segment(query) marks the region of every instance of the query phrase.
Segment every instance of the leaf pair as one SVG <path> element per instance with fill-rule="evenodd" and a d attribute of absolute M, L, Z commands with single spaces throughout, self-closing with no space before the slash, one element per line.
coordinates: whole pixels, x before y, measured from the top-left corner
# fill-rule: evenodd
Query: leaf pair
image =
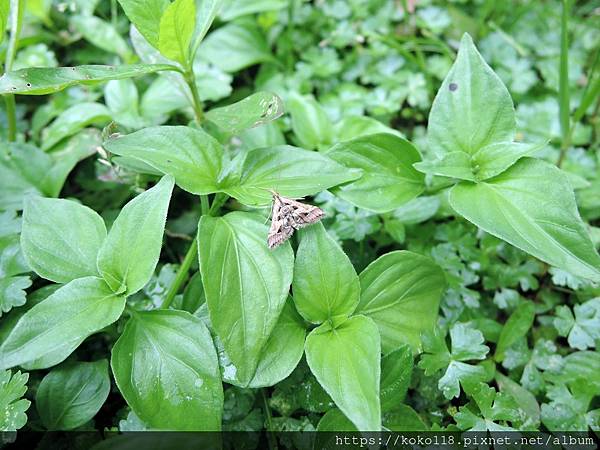
<path fill-rule="evenodd" d="M 456 178 L 463 180 L 450 189 L 449 202 L 455 211 L 484 230 L 553 265 L 594 281 L 600 280 L 600 258 L 594 248 L 584 224 L 579 215 L 570 182 L 566 175 L 553 165 L 543 161 L 526 157 L 534 153 L 540 146 L 513 142 L 516 128 L 514 110 L 510 96 L 504 85 L 479 54 L 469 35 L 464 34 L 457 59 L 444 81 L 434 101 L 428 123 L 428 142 L 431 149 L 439 159 L 414 165 L 423 172 Z"/>
<path fill-rule="evenodd" d="M 105 148 L 110 152 L 140 161 L 163 173 L 172 175 L 179 186 L 188 192 L 201 195 L 219 192 L 224 192 L 249 205 L 265 205 L 270 203 L 271 197 L 268 189 L 275 189 L 282 195 L 289 197 L 301 197 L 314 194 L 330 187 L 352 180 L 359 176 L 359 171 L 349 170 L 327 157 L 321 154 L 289 146 L 279 146 L 261 149 L 254 149 L 242 154 L 241 158 L 229 161 L 222 146 L 217 140 L 201 129 L 178 126 L 150 127 L 125 136 L 109 140 L 105 144 Z M 211 119 L 218 123 L 224 120 L 229 114 L 215 112 Z"/>
<path fill-rule="evenodd" d="M 9 331 L 0 348 L 0 367 L 4 368 L 27 364 L 32 368 L 45 368 L 61 362 L 88 336 L 119 319 L 125 305 L 125 298 L 141 289 L 150 278 L 159 258 L 165 221 L 173 183 L 172 177 L 164 177 L 158 184 L 129 202 L 123 209 L 108 234 L 103 220 L 93 210 L 69 200 L 30 197 L 25 205 L 21 238 L 22 251 L 30 267 L 44 278 L 65 284 L 44 300 L 25 312 Z"/>
<path fill-rule="evenodd" d="M 418 349 L 420 344 L 419 333 L 432 328 L 435 315 L 445 283 L 441 270 L 426 257 L 403 251 L 386 254 L 371 264 L 358 276 L 348 258 L 339 246 L 327 233 L 320 223 L 302 231 L 295 264 L 293 285 L 294 301 L 299 312 L 307 321 L 319 324 L 308 336 L 305 350 L 308 363 L 313 373 L 341 410 L 360 430 L 379 430 L 381 425 L 380 386 L 380 355 L 389 353 L 407 343 Z"/>

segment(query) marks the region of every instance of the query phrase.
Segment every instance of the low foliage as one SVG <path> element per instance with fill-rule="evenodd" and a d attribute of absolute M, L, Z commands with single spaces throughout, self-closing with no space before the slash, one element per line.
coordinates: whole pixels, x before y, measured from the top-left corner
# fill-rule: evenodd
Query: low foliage
<path fill-rule="evenodd" d="M 600 355 L 600 196 L 598 12 L 591 4 L 463 1 L 144 0 L 39 2 L 0 1 L 0 54 L 6 58 L 0 89 L 6 103 L 0 111 L 0 430 L 337 430 L 600 430 Z M 272 191 L 319 206 L 326 215 L 273 250 L 266 247 Z"/>

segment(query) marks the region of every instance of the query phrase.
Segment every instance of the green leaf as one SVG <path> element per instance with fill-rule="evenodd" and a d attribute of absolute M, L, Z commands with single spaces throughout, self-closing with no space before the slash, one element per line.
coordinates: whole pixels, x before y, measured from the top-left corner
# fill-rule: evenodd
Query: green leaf
<path fill-rule="evenodd" d="M 379 431 L 381 427 L 381 411 L 379 398 L 380 356 L 381 350 L 378 329 L 374 322 L 367 317 L 357 315 L 343 322 L 335 328 L 328 322 L 311 331 L 306 340 L 306 358 L 311 371 L 339 408 L 354 424 L 361 431 Z"/>
<path fill-rule="evenodd" d="M 58 92 L 68 87 L 78 85 L 94 85 L 108 80 L 129 78 L 144 75 L 161 71 L 178 70 L 175 66 L 164 64 L 136 64 L 134 65 L 106 66 L 98 65 L 85 65 L 73 67 L 47 68 L 38 67 L 21 69 L 4 74 L 0 79 L 0 94 L 43 95 Z"/>
<path fill-rule="evenodd" d="M 146 128 L 140 131 L 106 141 L 104 145 L 109 152 L 122 156 L 130 157 L 148 164 L 163 173 L 173 176 L 178 186 L 189 192 L 200 195 L 208 194 L 218 191 L 218 179 L 222 168 L 223 150 L 221 145 L 211 136 L 202 130 L 183 126 L 163 126 Z"/>
<path fill-rule="evenodd" d="M 470 155 L 462 151 L 453 151 L 441 155 L 438 159 L 418 162 L 413 165 L 417 170 L 423 173 L 459 179 L 463 180 L 476 181 L 476 177 L 472 165 L 473 163 Z"/>
<path fill-rule="evenodd" d="M 255 64 L 273 60 L 269 46 L 262 31 L 258 27 L 253 19 L 243 19 L 228 24 L 210 33 L 199 47 L 199 56 L 225 72 L 235 72 Z"/>
<path fill-rule="evenodd" d="M 247 97 L 242 100 L 227 106 L 213 109 L 206 113 L 206 119 L 214 123 L 222 130 L 231 134 L 236 135 L 248 129 L 273 121 L 282 115 L 284 111 L 282 100 L 275 94 L 268 92 L 257 92 Z"/>
<path fill-rule="evenodd" d="M 362 169 L 363 174 L 360 178 L 337 189 L 335 194 L 359 207 L 381 213 L 391 211 L 419 195 L 425 188 L 423 175 L 413 168 L 413 164 L 420 160 L 419 152 L 409 141 L 392 134 L 376 134 L 358 138 L 337 144 L 327 152 L 327 156 L 349 168 Z"/>
<path fill-rule="evenodd" d="M 556 310 L 556 317 L 554 320 L 554 324 L 558 331 L 560 336 L 568 336 L 568 342 L 570 347 L 582 350 L 596 347 L 595 342 L 600 339 L 600 298 L 595 298 L 574 307 L 575 317 L 567 305 L 559 305 Z"/>
<path fill-rule="evenodd" d="M 103 104 L 88 102 L 84 102 L 75 104 L 61 113 L 42 133 L 42 149 L 47 151 L 56 145 L 63 139 L 76 133 L 86 127 L 92 124 L 106 124 L 111 118 L 110 112 Z"/>
<path fill-rule="evenodd" d="M 495 358 L 498 362 L 504 360 L 504 355 L 505 351 L 520 339 L 525 336 L 533 324 L 535 317 L 535 307 L 533 303 L 529 301 L 522 301 L 508 319 L 501 331 L 496 348 Z"/>
<path fill-rule="evenodd" d="M 284 196 L 298 198 L 315 194 L 331 187 L 357 178 L 360 174 L 359 170 L 348 169 L 327 157 L 319 153 L 290 146 L 276 146 L 271 148 L 255 149 L 247 152 L 238 173 L 234 172 L 227 175 L 221 183 L 222 191 L 248 205 L 266 205 L 271 203 L 272 196 L 269 190 L 274 190 Z"/>
<path fill-rule="evenodd" d="M 132 53 L 130 48 L 113 25 L 93 15 L 76 15 L 71 18 L 71 22 L 76 30 L 89 42 L 95 46 L 108 52 L 117 54 L 126 61 L 130 59 Z"/>
<path fill-rule="evenodd" d="M 475 183 L 462 182 L 452 188 L 449 195 L 449 203 L 455 211 L 485 231 L 504 240 L 546 262 L 576 275 L 595 281 L 600 280 L 600 258 L 594 248 L 585 226 L 578 213 L 574 195 L 566 175 L 553 165 L 539 160 L 524 158 L 503 173 L 485 182 Z"/>
<path fill-rule="evenodd" d="M 541 149 L 546 146 L 546 142 L 539 144 L 529 144 L 514 142 L 498 142 L 483 147 L 473 154 L 471 163 L 476 179 L 482 181 L 493 177 L 501 173 L 511 166 L 523 157 L 533 155 Z"/>
<path fill-rule="evenodd" d="M 170 4 L 170 0 L 119 0 L 121 7 L 131 22 L 153 47 L 158 48 L 161 17 Z"/>
<path fill-rule="evenodd" d="M 540 407 L 534 395 L 529 391 L 514 381 L 498 372 L 495 375 L 499 389 L 503 392 L 511 396 L 519 405 L 525 416 L 525 421 L 522 426 L 521 429 L 538 428 L 540 421 Z"/>
<path fill-rule="evenodd" d="M 416 411 L 408 405 L 399 404 L 392 410 L 384 414 L 383 421 L 385 427 L 392 431 L 399 432 L 419 432 L 430 430 Z"/>
<path fill-rule="evenodd" d="M 26 289 L 30 287 L 32 283 L 29 276 L 16 276 L 10 277 L 0 278 L 0 314 L 9 312 L 12 308 L 24 305 L 26 301 Z"/>
<path fill-rule="evenodd" d="M 336 242 L 327 232 L 321 223 L 319 223 L 300 231 L 301 240 L 296 255 L 293 284 L 294 302 L 299 313 L 308 321 L 314 323 L 321 323 L 338 316 L 348 317 L 353 313 L 359 301 L 360 287 L 358 276 L 348 257 Z"/>
<path fill-rule="evenodd" d="M 6 432 L 15 431 L 23 427 L 27 421 L 27 417 L 25 411 L 30 407 L 31 401 L 21 398 L 27 390 L 26 384 L 28 380 L 29 374 L 18 371 L 13 374 L 10 370 L 5 370 L 0 373 L 0 432 Z"/>
<path fill-rule="evenodd" d="M 190 47 L 195 26 L 196 13 L 195 0 L 174 0 L 164 11 L 160 20 L 158 46 L 159 51 L 165 56 L 170 59 L 179 62 L 185 67 L 189 67 L 191 63 L 191 49 Z"/>
<path fill-rule="evenodd" d="M 125 298 L 114 294 L 103 280 L 95 277 L 87 277 L 74 280 L 59 289 L 47 298 L 30 309 L 23 315 L 0 346 L 0 368 L 7 368 L 28 363 L 52 353 L 52 362 L 56 364 L 64 359 L 87 337 L 116 321 L 120 317 L 125 305 Z M 34 368 L 45 368 L 38 366 Z"/>
<path fill-rule="evenodd" d="M 268 11 L 276 11 L 284 8 L 289 5 L 286 0 L 223 0 L 224 6 L 220 14 L 220 18 L 225 21 L 229 21 L 241 16 Z"/>
<path fill-rule="evenodd" d="M 483 345 L 484 337 L 480 331 L 470 328 L 466 323 L 456 323 L 450 330 L 450 335 L 452 346 L 452 352 L 448 351 L 444 337 L 437 328 L 422 335 L 424 353 L 418 366 L 424 370 L 426 375 L 431 375 L 442 369 L 447 369 L 438 383 L 439 388 L 447 399 L 452 399 L 460 394 L 460 384 L 481 381 L 485 376 L 485 369 L 481 366 L 476 366 L 464 363 L 463 361 L 484 359 L 489 350 L 488 346 Z"/>
<path fill-rule="evenodd" d="M 472 397 L 480 412 L 481 417 L 477 416 L 468 406 L 459 407 L 459 412 L 454 415 L 457 425 L 460 429 L 472 431 L 482 431 L 503 432 L 515 430 L 513 428 L 497 423 L 499 421 L 505 421 L 518 422 L 522 413 L 517 403 L 513 398 L 502 393 L 496 393 L 495 389 L 484 383 L 479 382 L 469 386 L 468 392 Z"/>
<path fill-rule="evenodd" d="M 292 124 L 292 129 L 301 146 L 311 150 L 323 147 L 326 148 L 333 142 L 333 125 L 322 106 L 311 96 L 302 96 L 294 93 L 290 95 L 286 102 L 286 106 L 291 116 Z"/>
<path fill-rule="evenodd" d="M 360 301 L 355 313 L 371 317 L 377 325 L 381 334 L 383 352 L 386 354 L 396 349 L 402 344 L 410 344 L 413 350 L 417 351 L 421 347 L 420 336 L 423 331 L 433 329 L 437 319 L 437 312 L 441 296 L 445 288 L 445 279 L 442 271 L 430 258 L 407 251 L 394 251 L 380 257 L 369 265 L 360 275 L 361 293 Z"/>
<path fill-rule="evenodd" d="M 317 426 L 317 432 L 341 432 L 345 431 L 352 432 L 358 431 L 355 425 L 337 408 L 333 408 L 326 412 L 321 418 Z M 321 439 L 325 437 L 330 437 L 325 433 L 317 433 L 315 438 L 317 443 Z M 331 448 L 320 443 L 318 446 L 316 443 L 314 448 L 324 449 L 322 448 Z"/>
<path fill-rule="evenodd" d="M 262 351 L 255 375 L 248 387 L 254 388 L 272 386 L 289 376 L 299 362 L 304 352 L 304 346 L 306 331 L 304 323 L 291 302 L 287 300 L 276 324 Z"/>
<path fill-rule="evenodd" d="M 399 137 L 404 137 L 399 131 L 385 125 L 372 117 L 364 116 L 347 116 L 337 123 L 335 125 L 334 130 L 335 128 L 336 141 L 345 141 L 368 135 L 382 133 L 393 134 Z"/>
<path fill-rule="evenodd" d="M 469 34 L 463 34 L 457 58 L 449 73 L 444 80 L 433 102 L 428 123 L 428 141 L 430 149 L 440 157 L 447 153 L 461 151 L 471 155 L 487 145 L 499 142 L 513 142 L 516 127 L 514 109 L 510 95 L 503 83 L 483 59 L 475 47 Z"/>
<path fill-rule="evenodd" d="M 60 366 L 50 371 L 43 379 L 39 385 L 36 395 L 36 406 L 43 424 L 49 430 L 69 430 L 79 427 L 94 417 L 106 400 L 110 391 L 110 381 L 108 371 L 108 362 L 103 359 L 93 362 L 80 362 Z"/>
<path fill-rule="evenodd" d="M 155 429 L 183 431 L 220 431 L 223 406 L 223 392 L 217 357 L 210 334 L 202 320 L 182 311 L 156 310 L 135 313 L 127 323 L 124 331 L 113 348 L 111 364 L 117 386 L 131 408 L 144 423 Z"/>
<path fill-rule="evenodd" d="M 394 411 L 403 402 L 410 384 L 413 368 L 413 354 L 409 345 L 401 345 L 398 349 L 383 357 L 381 363 L 381 373 L 380 394 L 381 408 L 383 412 Z"/>
<path fill-rule="evenodd" d="M 150 280 L 159 259 L 167 213 L 174 182 L 172 176 L 165 176 L 152 188 L 139 195 L 126 204 L 113 224 L 98 254 L 97 265 L 99 271 L 113 291 L 130 295 L 138 291 Z"/>
<path fill-rule="evenodd" d="M 234 373 L 230 378 L 239 380 L 240 386 L 245 387 L 251 382 L 255 374 L 263 349 L 276 325 L 288 294 L 293 272 L 293 253 L 288 243 L 272 251 L 267 248 L 266 241 L 268 230 L 263 219 L 252 214 L 240 212 L 234 212 L 219 218 L 202 216 L 199 224 L 198 237 L 200 268 L 211 321 L 214 330 L 221 340 L 231 364 L 230 370 Z"/>
<path fill-rule="evenodd" d="M 98 275 L 96 260 L 99 251 L 106 237 L 106 228 L 103 220 L 95 211 L 74 201 L 62 199 L 52 199 L 32 196 L 27 199 L 25 204 L 21 237 L 21 247 L 26 260 L 29 265 L 39 276 L 58 283 L 66 283 L 75 279 L 90 276 Z"/>
<path fill-rule="evenodd" d="M 222 0 L 204 0 L 200 1 L 196 1 L 196 7 L 195 5 L 196 15 L 195 21 L 196 23 L 193 39 L 193 45 L 191 55 L 194 56 L 198 47 L 208 31 L 219 11 L 222 4 Z"/>

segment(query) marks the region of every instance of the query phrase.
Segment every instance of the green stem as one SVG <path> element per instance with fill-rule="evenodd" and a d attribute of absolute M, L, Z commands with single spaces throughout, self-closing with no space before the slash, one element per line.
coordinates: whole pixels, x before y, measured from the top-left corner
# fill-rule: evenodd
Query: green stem
<path fill-rule="evenodd" d="M 570 116 L 570 102 L 569 81 L 568 66 L 569 68 L 568 53 L 568 20 L 570 9 L 570 0 L 563 0 L 562 4 L 561 27 L 561 42 L 559 66 L 559 112 L 562 140 L 559 158 L 557 162 L 557 167 L 561 166 L 567 151 L 570 146 L 571 135 Z"/>
<path fill-rule="evenodd" d="M 270 406 L 269 408 L 267 397 L 264 388 L 262 388 L 261 393 L 263 401 L 265 417 L 266 421 L 266 428 L 268 444 L 270 450 L 277 450 L 277 445 L 274 439 L 274 437 L 271 433 L 273 429 L 272 422 L 272 416 Z"/>
<path fill-rule="evenodd" d="M 118 13 L 117 6 L 117 0 L 111 0 L 111 23 L 113 27 L 117 26 Z"/>
<path fill-rule="evenodd" d="M 10 27 L 10 36 L 6 53 L 4 72 L 11 72 L 17 49 L 17 47 L 23 19 L 24 3 L 20 0 L 11 0 L 10 5 L 10 15 L 9 19 Z M 5 97 L 8 131 L 8 140 L 13 143 L 16 139 L 16 104 L 14 95 L 8 93 Z"/>
<path fill-rule="evenodd" d="M 193 69 L 191 62 L 188 69 L 186 69 L 184 76 L 189 87 L 192 95 L 192 104 L 194 111 L 197 123 L 200 124 L 204 121 L 203 105 L 200 98 L 198 89 Z"/>
<path fill-rule="evenodd" d="M 168 309 L 172 303 L 179 290 L 187 278 L 189 270 L 197 255 L 197 235 L 192 241 L 179 268 L 175 279 L 169 288 L 164 301 L 160 308 L 164 309 Z M 210 214 L 211 210 L 209 206 L 208 196 L 205 195 L 200 196 L 201 202 L 201 216 L 204 215 Z"/>

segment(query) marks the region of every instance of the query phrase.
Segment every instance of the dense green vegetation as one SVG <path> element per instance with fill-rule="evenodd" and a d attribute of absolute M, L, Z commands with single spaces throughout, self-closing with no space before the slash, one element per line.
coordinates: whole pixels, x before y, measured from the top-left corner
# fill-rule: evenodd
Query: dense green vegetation
<path fill-rule="evenodd" d="M 410 0 L 0 0 L 0 57 L 2 62 L 0 121 L 0 430 L 359 430 L 600 430 L 600 139 L 600 3 L 566 1 Z M 271 191 L 320 207 L 326 216 L 274 250 L 267 248 Z"/>

